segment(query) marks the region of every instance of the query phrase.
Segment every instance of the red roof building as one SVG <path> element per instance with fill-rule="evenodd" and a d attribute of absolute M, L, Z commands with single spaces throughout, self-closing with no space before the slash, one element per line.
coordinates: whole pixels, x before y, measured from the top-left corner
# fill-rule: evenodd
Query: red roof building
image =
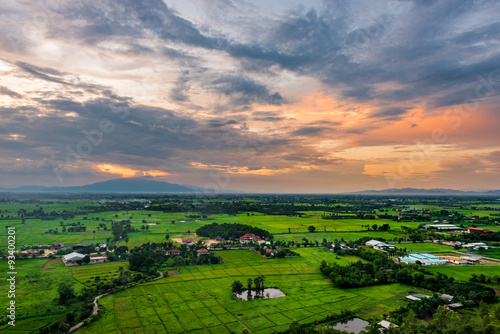
<path fill-rule="evenodd" d="M 57 250 L 63 248 L 64 246 L 64 244 L 62 243 L 56 242 L 58 243 L 54 243 L 52 247 Z"/>
<path fill-rule="evenodd" d="M 204 255 L 208 255 L 209 253 L 209 251 L 205 249 L 201 249 L 197 250 L 197 256 Z"/>
<path fill-rule="evenodd" d="M 262 239 L 258 236 L 254 234 L 250 233 L 247 234 L 244 234 L 244 235 L 240 237 L 240 242 L 259 241 Z"/>
<path fill-rule="evenodd" d="M 182 240 L 182 243 L 188 245 L 194 245 L 195 243 L 194 241 L 190 239 L 185 239 L 187 240 Z"/>
<path fill-rule="evenodd" d="M 167 250 L 166 253 L 168 255 L 177 255 L 181 254 L 181 251 L 177 249 L 173 249 L 171 250 Z"/>
<path fill-rule="evenodd" d="M 469 230 L 483 232 L 492 232 L 492 230 L 479 228 L 469 227 L 466 228 Z"/>

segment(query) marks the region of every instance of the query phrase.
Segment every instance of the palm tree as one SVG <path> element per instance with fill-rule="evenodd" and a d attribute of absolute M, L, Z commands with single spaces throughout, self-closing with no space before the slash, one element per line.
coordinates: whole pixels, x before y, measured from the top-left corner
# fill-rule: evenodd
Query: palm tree
<path fill-rule="evenodd" d="M 264 288 L 265 276 L 263 275 L 262 274 L 259 278 L 261 286 L 261 289 L 264 290 Z"/>
<path fill-rule="evenodd" d="M 252 283 L 252 279 L 250 278 L 247 280 L 248 290 L 251 290 Z"/>

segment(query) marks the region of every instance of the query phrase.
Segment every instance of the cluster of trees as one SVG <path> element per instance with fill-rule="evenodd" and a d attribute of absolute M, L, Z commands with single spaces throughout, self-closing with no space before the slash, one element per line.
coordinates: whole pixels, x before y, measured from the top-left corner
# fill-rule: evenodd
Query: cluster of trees
<path fill-rule="evenodd" d="M 198 256 L 197 251 L 204 247 L 201 243 L 188 247 L 182 244 L 179 250 L 181 251 L 180 255 L 166 255 L 166 251 L 173 248 L 172 242 L 165 242 L 163 243 L 148 243 L 141 245 L 143 246 L 133 248 L 127 256 L 129 263 L 129 269 L 150 275 L 154 275 L 162 266 L 171 267 L 180 267 L 186 265 L 216 264 L 221 262 L 221 258 L 214 253 Z"/>
<path fill-rule="evenodd" d="M 282 258 L 289 257 L 296 257 L 300 256 L 300 254 L 289 249 L 272 249 L 273 253 L 268 252 L 267 249 L 263 248 L 257 248 L 257 245 L 256 247 L 256 251 L 257 251 L 262 255 L 268 257 Z"/>
<path fill-rule="evenodd" d="M 205 237 L 216 238 L 214 237 L 220 236 L 227 240 L 227 239 L 231 238 L 236 239 L 240 237 L 245 234 L 250 233 L 259 236 L 264 239 L 269 237 L 270 233 L 267 231 L 253 226 L 235 223 L 233 224 L 225 223 L 221 224 L 214 223 L 200 227 L 196 231 L 197 235 Z"/>
<path fill-rule="evenodd" d="M 256 277 L 253 281 L 250 277 L 247 281 L 247 290 L 250 291 L 252 290 L 257 291 L 262 291 L 265 289 L 264 285 L 265 281 L 265 276 L 261 275 L 262 276 Z M 237 280 L 232 283 L 231 288 L 232 292 L 237 294 L 241 294 L 245 289 L 243 284 L 241 281 Z M 252 282 L 255 286 L 255 288 L 252 288 Z"/>
<path fill-rule="evenodd" d="M 78 226 L 68 227 L 66 230 L 69 232 L 85 232 L 86 230 L 86 226 L 82 225 Z M 63 229 L 64 231 L 64 226 Z"/>
<path fill-rule="evenodd" d="M 478 275 L 479 274 L 472 273 L 470 278 L 469 280 L 470 282 L 485 283 L 491 284 L 492 283 L 500 284 L 500 276 L 498 275 L 491 276 L 487 276 L 482 273 Z"/>
<path fill-rule="evenodd" d="M 337 264 L 327 265 L 325 260 L 323 260 L 320 265 L 321 272 L 327 276 L 337 288 L 350 288 L 385 284 L 389 282 L 389 278 L 385 270 L 378 268 L 375 270 L 376 267 L 371 263 L 364 263 L 360 261 L 352 263 L 348 266 L 342 266 Z"/>
<path fill-rule="evenodd" d="M 118 222 L 113 222 L 111 223 L 112 229 L 112 233 L 114 237 L 115 241 L 119 241 L 120 239 L 124 239 L 128 242 L 128 238 L 127 233 L 135 232 L 138 230 L 133 227 L 132 228 L 131 221 L 129 220 L 122 220 Z"/>

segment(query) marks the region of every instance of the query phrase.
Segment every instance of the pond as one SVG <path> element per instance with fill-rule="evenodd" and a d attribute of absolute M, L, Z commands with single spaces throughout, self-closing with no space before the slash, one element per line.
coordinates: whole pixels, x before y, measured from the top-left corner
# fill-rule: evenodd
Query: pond
<path fill-rule="evenodd" d="M 352 318 L 347 321 L 345 321 L 339 322 L 331 326 L 335 329 L 342 331 L 346 331 L 350 333 L 353 333 L 358 334 L 368 326 L 370 325 L 370 323 L 362 319 L 358 318 Z"/>
<path fill-rule="evenodd" d="M 246 290 L 244 291 L 240 294 L 236 294 L 236 297 L 241 300 L 263 299 L 274 298 L 282 297 L 286 296 L 282 291 L 276 288 L 266 288 L 263 290 Z"/>

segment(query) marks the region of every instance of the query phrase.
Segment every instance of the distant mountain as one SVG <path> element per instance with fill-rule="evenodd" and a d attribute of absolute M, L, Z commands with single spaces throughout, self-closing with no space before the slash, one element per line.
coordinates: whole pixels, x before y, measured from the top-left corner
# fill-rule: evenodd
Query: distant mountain
<path fill-rule="evenodd" d="M 14 188 L 0 188 L 0 191 L 5 192 L 61 192 L 84 193 L 199 193 L 203 191 L 203 188 L 182 185 L 159 181 L 136 178 L 125 178 L 121 179 L 115 179 L 82 186 L 58 187 L 32 186 L 25 186 Z"/>
<path fill-rule="evenodd" d="M 350 194 L 380 195 L 411 195 L 434 196 L 450 195 L 455 196 L 472 196 L 476 195 L 481 196 L 500 196 L 500 190 L 482 191 L 464 191 L 458 190 L 437 188 L 433 189 L 407 188 L 401 188 L 399 189 L 393 188 L 389 189 L 381 190 L 369 190 L 351 193 Z"/>

